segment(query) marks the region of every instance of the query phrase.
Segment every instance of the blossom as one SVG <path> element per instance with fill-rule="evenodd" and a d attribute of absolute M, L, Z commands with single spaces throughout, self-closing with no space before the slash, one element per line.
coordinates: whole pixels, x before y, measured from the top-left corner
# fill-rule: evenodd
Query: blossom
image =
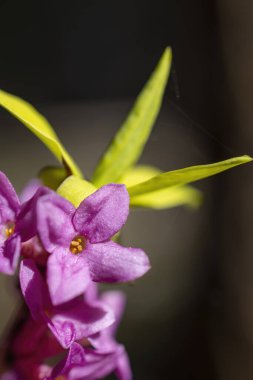
<path fill-rule="evenodd" d="M 20 235 L 15 229 L 18 216 L 20 209 L 20 203 L 17 195 L 12 185 L 4 173 L 0 172 L 0 272 L 7 274 L 14 274 L 18 261 L 20 253 L 21 239 Z"/>
<path fill-rule="evenodd" d="M 76 340 L 82 339 L 99 332 L 113 323 L 115 318 L 111 308 L 101 301 L 93 300 L 87 300 L 83 297 L 79 297 L 59 306 L 53 306 L 51 302 L 46 284 L 42 277 L 33 260 L 29 259 L 22 260 L 20 271 L 20 283 L 22 292 L 26 302 L 34 319 L 46 324 L 63 348 L 68 348 Z"/>
<path fill-rule="evenodd" d="M 71 346 L 67 355 L 61 362 L 56 365 L 52 372 L 51 376 L 47 377 L 46 380 L 54 380 L 58 379 L 71 380 L 91 380 L 103 378 L 109 374 L 117 368 L 117 364 L 119 363 L 121 354 L 124 350 L 123 346 L 120 346 L 120 350 L 116 351 L 112 353 L 105 354 L 102 356 L 95 351 L 83 348 L 80 344 L 74 342 Z M 131 378 L 124 375 L 128 373 L 123 371 L 119 376 L 117 376 L 119 380 L 130 380 Z"/>
<path fill-rule="evenodd" d="M 113 324 L 90 337 L 88 339 L 92 346 L 92 348 L 81 346 L 82 342 L 72 344 L 68 353 L 64 359 L 54 367 L 51 375 L 47 380 L 54 380 L 61 376 L 67 380 L 92 380 L 104 377 L 114 371 L 119 380 L 132 380 L 132 375 L 127 354 L 123 345 L 116 342 L 115 338 L 115 334 L 123 312 L 125 304 L 125 297 L 120 291 L 108 291 L 101 295 L 100 300 L 104 302 L 113 309 L 115 316 L 115 321 Z M 93 282 L 88 288 L 85 295 L 90 302 L 98 299 L 97 288 Z"/>
<path fill-rule="evenodd" d="M 12 367 L 13 371 L 5 374 L 7 375 L 12 374 L 11 380 L 18 379 L 34 380 L 45 379 L 51 380 L 56 379 L 60 376 L 67 380 L 92 380 L 106 376 L 114 371 L 119 380 L 131 380 L 132 376 L 127 354 L 123 345 L 117 343 L 115 339 L 115 333 L 121 318 L 125 304 L 125 297 L 120 291 L 108 291 L 99 296 L 97 291 L 97 287 L 95 283 L 91 283 L 86 291 L 85 296 L 86 302 L 93 305 L 101 303 L 108 306 L 114 312 L 115 318 L 114 322 L 109 326 L 102 329 L 89 337 L 79 340 L 79 344 L 73 342 L 65 358 L 52 369 L 48 366 L 44 364 L 46 359 L 55 357 L 59 354 L 64 352 L 64 348 L 59 343 L 42 319 L 35 320 L 30 318 L 24 322 L 14 340 L 12 344 L 12 353 L 14 360 Z M 35 311 L 36 307 L 35 302 L 28 300 L 31 309 L 36 314 L 41 311 L 40 307 Z M 22 266 L 34 266 L 34 262 L 27 263 L 28 259 L 23 261 Z M 34 289 L 34 283 L 30 281 L 29 286 Z M 32 278 L 28 271 L 26 277 Z M 38 291 L 38 287 L 35 288 L 34 294 Z M 45 292 L 41 292 L 37 294 L 42 294 Z M 68 307 L 69 303 L 65 305 Z"/>
<path fill-rule="evenodd" d="M 34 210 L 37 198 L 53 191 L 41 185 L 40 181 L 35 179 L 30 181 L 24 189 L 19 197 L 5 174 L 0 171 L 0 272 L 11 275 L 15 272 L 21 252 L 34 257 L 41 254 L 41 249 L 34 239 L 33 244 L 29 244 L 23 243 L 35 235 L 36 231 L 36 226 L 34 222 Z M 38 261 L 44 261 L 45 253 L 43 250 L 43 260 L 39 256 Z"/>
<path fill-rule="evenodd" d="M 124 185 L 110 184 L 101 188 L 82 201 L 77 209 L 68 201 L 57 194 L 53 192 L 44 195 L 38 198 L 36 209 L 36 221 L 38 234 L 44 247 L 50 254 L 47 265 L 47 280 L 52 301 L 56 305 L 67 301 L 84 292 L 91 280 L 98 282 L 122 282 L 134 280 L 147 272 L 150 267 L 148 257 L 141 249 L 124 247 L 110 240 L 122 227 L 125 223 L 129 212 L 129 198 L 128 193 Z"/>

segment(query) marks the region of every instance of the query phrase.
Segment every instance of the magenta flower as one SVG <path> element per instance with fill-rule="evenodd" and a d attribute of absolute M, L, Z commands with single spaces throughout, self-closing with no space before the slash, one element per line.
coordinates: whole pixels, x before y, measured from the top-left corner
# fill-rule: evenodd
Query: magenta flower
<path fill-rule="evenodd" d="M 68 355 L 53 369 L 52 374 L 49 380 L 54 380 L 61 376 L 65 377 L 66 380 L 90 380 L 99 379 L 110 374 L 113 370 L 119 380 L 131 380 L 132 376 L 128 356 L 123 345 L 117 343 L 114 336 L 123 312 L 125 304 L 125 297 L 120 291 L 110 291 L 103 294 L 100 299 L 113 309 L 116 318 L 113 324 L 90 337 L 88 339 L 92 346 L 92 349 L 87 346 L 87 341 L 84 348 L 80 345 L 82 341 L 78 344 L 74 343 L 70 348 Z M 90 302 L 97 299 L 97 289 L 94 283 L 87 288 L 86 297 Z"/>
<path fill-rule="evenodd" d="M 119 346 L 120 348 L 119 350 L 112 353 L 107 353 L 102 356 L 94 350 L 83 348 L 79 343 L 73 343 L 70 348 L 68 354 L 53 370 L 51 376 L 47 377 L 46 380 L 55 380 L 59 379 L 74 380 L 90 380 L 99 379 L 104 377 L 108 375 L 117 368 L 118 363 L 119 364 L 121 355 L 124 350 L 123 346 Z M 131 377 L 128 376 L 128 372 L 124 372 L 124 370 L 117 374 L 118 380 L 131 380 Z"/>
<path fill-rule="evenodd" d="M 19 233 L 15 231 L 16 224 L 18 215 L 20 210 L 20 203 L 17 195 L 13 187 L 7 178 L 4 173 L 0 172 L 0 272 L 7 274 L 13 274 L 17 266 L 18 261 L 20 253 L 21 239 Z"/>
<path fill-rule="evenodd" d="M 39 198 L 37 202 L 37 228 L 39 236 L 45 249 L 51 254 L 47 264 L 47 280 L 52 301 L 56 305 L 67 301 L 84 292 L 91 280 L 98 282 L 122 282 L 134 280 L 149 270 L 150 266 L 147 256 L 141 249 L 123 247 L 110 240 L 122 227 L 125 223 L 129 212 L 129 198 L 128 193 L 124 185 L 110 184 L 101 188 L 84 200 L 77 209 L 67 200 L 52 192 Z"/>
<path fill-rule="evenodd" d="M 35 180 L 31 181 L 24 189 L 21 195 L 21 203 L 12 185 L 4 173 L 0 172 L 0 272 L 11 275 L 15 272 L 21 252 L 21 241 L 25 241 L 34 236 L 37 230 L 34 221 L 34 208 L 38 197 L 52 192 L 51 190 L 44 187 L 39 186 L 39 181 Z"/>
<path fill-rule="evenodd" d="M 59 306 L 53 306 L 50 299 L 47 287 L 33 260 L 29 259 L 22 260 L 20 271 L 20 279 L 21 289 L 27 304 L 34 319 L 45 323 L 54 335 L 63 348 L 68 348 L 75 340 L 79 340 L 87 337 L 104 329 L 113 323 L 115 319 L 113 311 L 107 305 L 102 302 L 94 300 L 86 300 L 82 297 L 76 298 L 66 303 Z"/>
<path fill-rule="evenodd" d="M 48 331 L 47 326 L 43 321 L 39 320 L 28 319 L 19 331 L 12 344 L 12 352 L 15 358 L 12 368 L 16 370 L 12 374 L 14 379 L 38 380 L 41 379 L 54 379 L 58 376 L 65 376 L 65 380 L 70 379 L 77 379 L 92 380 L 100 378 L 109 374 L 114 370 L 119 380 L 131 380 L 132 377 L 127 355 L 123 346 L 117 343 L 114 339 L 114 335 L 122 313 L 125 302 L 125 298 L 121 292 L 110 291 L 103 294 L 100 300 L 104 299 L 107 304 L 110 305 L 115 313 L 116 319 L 114 323 L 100 332 L 87 339 L 79 341 L 86 347 L 81 347 L 80 345 L 72 344 L 66 358 L 59 364 L 55 367 L 51 377 L 51 369 L 43 363 L 47 359 L 55 356 L 63 352 L 63 349 L 53 335 Z M 94 283 L 91 283 L 86 292 L 86 301 L 94 303 L 98 301 L 97 289 Z M 87 348 L 92 344 L 93 348 Z"/>

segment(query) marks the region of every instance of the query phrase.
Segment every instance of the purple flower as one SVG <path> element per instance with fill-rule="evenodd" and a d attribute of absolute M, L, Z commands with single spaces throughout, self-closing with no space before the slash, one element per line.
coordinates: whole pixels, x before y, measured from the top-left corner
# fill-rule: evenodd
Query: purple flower
<path fill-rule="evenodd" d="M 0 172 L 0 272 L 8 274 L 12 274 L 14 273 L 19 259 L 21 242 L 20 234 L 15 230 L 17 219 L 18 214 L 20 210 L 20 203 L 17 195 L 13 187 L 7 178 L 4 173 Z"/>
<path fill-rule="evenodd" d="M 132 376 L 128 356 L 123 346 L 117 343 L 114 336 L 123 312 L 125 304 L 125 297 L 120 291 L 110 291 L 105 293 L 99 298 L 114 310 L 116 320 L 113 324 L 90 337 L 88 339 L 93 348 L 83 347 L 80 344 L 74 343 L 71 346 L 67 356 L 53 369 L 51 377 L 47 380 L 54 380 L 61 376 L 67 380 L 90 380 L 99 379 L 110 374 L 110 373 L 114 371 L 119 380 L 131 380 Z M 89 286 L 86 292 L 86 296 L 90 302 L 96 300 L 98 296 L 95 284 Z"/>
<path fill-rule="evenodd" d="M 124 351 L 123 346 L 120 346 L 120 350 L 105 354 L 103 356 L 95 351 L 83 348 L 80 344 L 74 342 L 71 346 L 67 356 L 53 369 L 51 376 L 46 379 L 49 380 L 55 380 L 59 379 L 70 380 L 90 380 L 99 379 L 104 377 L 110 374 L 116 368 L 121 356 Z M 120 376 L 117 376 L 119 380 L 131 380 L 131 377 L 128 376 L 128 373 L 123 371 L 123 373 L 121 372 Z"/>
<path fill-rule="evenodd" d="M 20 279 L 21 289 L 27 304 L 34 319 L 45 322 L 58 341 L 64 348 L 68 348 L 75 341 L 87 337 L 104 329 L 113 323 L 115 319 L 111 308 L 102 302 L 95 300 L 86 300 L 82 297 L 76 298 L 66 303 L 59 306 L 53 306 L 50 299 L 47 287 L 33 260 L 29 259 L 22 260 L 20 272 Z"/>
<path fill-rule="evenodd" d="M 21 203 L 12 185 L 4 173 L 0 172 L 0 272 L 7 274 L 12 274 L 15 272 L 21 252 L 21 241 L 25 241 L 33 237 L 37 231 L 36 226 L 34 223 L 34 210 L 38 197 L 52 192 L 50 189 L 40 186 L 40 181 L 36 180 L 30 181 L 21 194 Z"/>
<path fill-rule="evenodd" d="M 36 213 L 38 234 L 46 250 L 51 254 L 48 260 L 47 269 L 47 280 L 52 301 L 56 305 L 67 301 L 84 292 L 91 279 L 96 282 L 123 282 L 133 280 L 143 275 L 150 267 L 149 261 L 145 253 L 140 249 L 123 247 L 110 240 L 122 227 L 125 223 L 129 212 L 129 195 L 124 185 L 110 184 L 101 188 L 84 200 L 77 209 L 67 200 L 52 192 L 38 198 Z"/>
<path fill-rule="evenodd" d="M 18 375 L 17 380 L 19 378 L 28 380 L 51 379 L 57 379 L 57 376 L 65 376 L 65 380 L 70 379 L 94 380 L 105 376 L 114 371 L 119 380 L 131 380 L 132 376 L 127 355 L 123 346 L 119 344 L 115 341 L 114 335 L 124 309 L 125 302 L 125 298 L 121 292 L 110 291 L 105 293 L 98 299 L 97 288 L 95 283 L 91 283 L 87 289 L 85 295 L 87 304 L 98 304 L 102 302 L 111 307 L 115 314 L 116 319 L 113 324 L 88 338 L 82 339 L 79 341 L 84 347 L 75 343 L 71 344 L 70 349 L 64 360 L 59 363 L 53 370 L 43 364 L 46 359 L 56 356 L 64 351 L 54 336 L 48 329 L 46 324 L 42 319 L 38 320 L 28 319 L 23 325 L 16 336 L 12 345 L 12 353 L 15 359 L 13 365 L 13 367 Z"/>

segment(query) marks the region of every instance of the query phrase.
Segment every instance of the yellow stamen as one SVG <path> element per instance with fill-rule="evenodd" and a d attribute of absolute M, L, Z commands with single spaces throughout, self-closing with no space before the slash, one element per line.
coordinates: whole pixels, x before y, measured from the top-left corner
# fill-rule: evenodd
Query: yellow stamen
<path fill-rule="evenodd" d="M 58 376 L 57 376 L 55 380 L 66 380 L 66 377 L 62 375 Z"/>
<path fill-rule="evenodd" d="M 13 235 L 15 227 L 14 223 L 8 223 L 4 231 L 5 231 L 5 235 L 7 239 L 8 238 Z"/>
<path fill-rule="evenodd" d="M 84 237 L 82 236 L 77 236 L 71 241 L 70 248 L 71 253 L 76 254 L 80 253 L 84 250 L 86 246 L 86 242 Z"/>

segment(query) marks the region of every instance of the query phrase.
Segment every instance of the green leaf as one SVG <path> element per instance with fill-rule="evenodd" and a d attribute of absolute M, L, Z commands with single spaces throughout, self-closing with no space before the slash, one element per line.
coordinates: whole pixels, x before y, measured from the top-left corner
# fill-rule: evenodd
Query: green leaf
<path fill-rule="evenodd" d="M 76 207 L 80 206 L 79 205 L 84 199 L 97 190 L 96 187 L 89 182 L 78 177 L 72 175 L 72 176 L 68 177 L 60 186 L 57 190 L 57 193 L 68 200 Z"/>
<path fill-rule="evenodd" d="M 198 207 L 201 203 L 202 199 L 202 195 L 200 191 L 192 187 L 188 186 L 181 186 L 155 191 L 150 193 L 134 196 L 130 198 L 130 206 L 135 207 L 143 207 L 157 209 L 162 209 L 185 205 L 194 208 Z M 138 165 L 128 170 L 119 182 L 125 184 L 128 188 L 142 182 L 148 180 L 161 173 L 161 171 L 155 167 L 144 165 Z"/>
<path fill-rule="evenodd" d="M 241 156 L 216 163 L 207 165 L 202 165 L 185 168 L 160 174 L 146 181 L 128 188 L 129 193 L 131 198 L 138 195 L 154 192 L 154 191 L 187 184 L 198 180 L 206 178 L 224 171 L 236 166 L 252 161 L 252 158 L 248 156 Z"/>
<path fill-rule="evenodd" d="M 170 69 L 172 57 L 171 49 L 167 47 L 155 70 L 142 91 L 139 95 L 131 111 L 126 120 L 114 138 L 112 142 L 96 167 L 93 177 L 92 182 L 98 187 L 110 182 L 116 182 L 125 172 L 129 168 L 138 160 L 150 135 L 153 125 L 158 115 L 161 106 L 162 100 Z"/>
<path fill-rule="evenodd" d="M 78 176 L 83 177 L 79 169 L 76 165 L 73 160 L 63 146 L 60 141 L 49 122 L 31 105 L 27 102 L 18 97 L 17 97 L 2 90 L 0 90 L 0 106 L 1 106 L 8 111 L 22 123 L 42 141 L 62 164 L 66 167 L 69 172 Z"/>
<path fill-rule="evenodd" d="M 130 197 L 130 206 L 135 207 L 141 207 L 157 209 L 162 209 L 175 207 L 180 206 L 187 206 L 192 208 L 196 208 L 201 205 L 202 199 L 202 193 L 198 190 L 192 187 L 188 186 L 181 186 L 177 187 L 173 187 L 144 194 Z"/>
<path fill-rule="evenodd" d="M 54 190 L 56 190 L 60 185 L 68 176 L 67 172 L 66 172 L 65 168 L 61 167 L 48 166 L 43 168 L 39 172 L 38 176 L 42 181 L 43 184 L 48 187 Z"/>
<path fill-rule="evenodd" d="M 162 172 L 158 169 L 152 166 L 146 165 L 137 165 L 132 168 L 128 169 L 118 182 L 124 184 L 128 187 L 132 186 L 147 180 L 161 173 Z"/>

